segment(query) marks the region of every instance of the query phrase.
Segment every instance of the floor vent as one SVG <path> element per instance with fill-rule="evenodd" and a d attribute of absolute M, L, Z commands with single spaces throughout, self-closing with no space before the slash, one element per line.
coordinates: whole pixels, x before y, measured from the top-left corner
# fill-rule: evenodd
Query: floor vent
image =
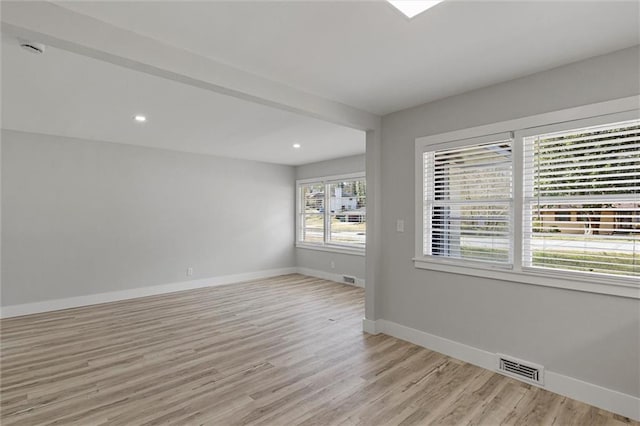
<path fill-rule="evenodd" d="M 343 281 L 346 283 L 351 284 L 355 284 L 355 277 L 349 276 L 343 276 Z"/>
<path fill-rule="evenodd" d="M 498 366 L 498 370 L 503 373 L 512 377 L 531 383 L 539 385 L 543 385 L 544 368 L 542 366 L 525 361 L 499 354 L 498 355 L 499 364 Z"/>

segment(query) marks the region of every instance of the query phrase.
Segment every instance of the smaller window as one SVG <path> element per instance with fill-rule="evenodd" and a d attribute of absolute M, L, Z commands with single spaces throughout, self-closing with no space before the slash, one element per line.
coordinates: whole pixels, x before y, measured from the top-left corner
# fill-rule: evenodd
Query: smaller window
<path fill-rule="evenodd" d="M 301 207 L 300 220 L 301 227 L 300 232 L 301 241 L 309 243 L 324 243 L 324 202 L 325 200 L 324 185 L 320 183 L 310 183 L 312 184 L 301 185 L 300 188 Z"/>
<path fill-rule="evenodd" d="M 311 181 L 298 181 L 297 200 L 298 209 L 297 222 L 297 245 L 331 249 L 364 250 L 366 239 L 366 182 L 364 176 L 359 175 L 329 177 Z"/>
<path fill-rule="evenodd" d="M 423 152 L 424 181 L 423 208 L 425 229 L 423 249 L 423 255 L 433 258 L 443 258 L 475 261 L 509 266 L 512 262 L 511 218 L 512 214 L 512 143 L 509 134 L 486 143 L 474 144 Z"/>

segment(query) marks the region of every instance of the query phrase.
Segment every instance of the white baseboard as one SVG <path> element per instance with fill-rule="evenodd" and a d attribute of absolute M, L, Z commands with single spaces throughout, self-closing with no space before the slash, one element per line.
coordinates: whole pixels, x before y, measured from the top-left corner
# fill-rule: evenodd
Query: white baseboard
<path fill-rule="evenodd" d="M 343 282 L 343 276 L 339 274 L 334 274 L 308 268 L 291 267 L 221 276 L 202 279 L 129 289 L 125 290 L 88 295 L 30 303 L 0 307 L 0 318 L 6 318 L 65 309 L 124 300 L 193 289 L 231 284 L 289 274 L 296 273 L 348 284 Z M 364 280 L 356 278 L 355 286 L 364 287 Z"/>
<path fill-rule="evenodd" d="M 367 333 L 375 335 L 380 333 L 378 332 L 376 325 L 376 321 L 363 318 L 363 331 Z"/>
<path fill-rule="evenodd" d="M 344 284 L 352 285 L 363 288 L 365 287 L 365 280 L 360 278 L 355 277 L 355 283 L 346 283 L 343 278 L 345 274 L 334 273 L 302 267 L 298 267 L 297 272 L 304 275 L 310 276 L 327 280 L 333 281 Z"/>
<path fill-rule="evenodd" d="M 395 337 L 452 357 L 478 366 L 490 370 L 495 370 L 496 364 L 496 354 L 467 345 L 431 334 L 386 320 L 381 319 L 376 321 L 375 327 L 378 332 Z"/>
<path fill-rule="evenodd" d="M 214 277 L 196 280 L 136 288 L 125 290 L 81 296 L 8 306 L 0 308 L 0 318 L 5 318 L 45 312 L 104 303 L 174 292 L 206 287 L 225 285 L 295 273 L 299 272 L 297 267 L 290 267 Z"/>
<path fill-rule="evenodd" d="M 382 319 L 374 321 L 363 319 L 363 331 L 374 334 L 381 333 L 398 338 L 489 370 L 498 372 L 496 354 L 477 348 L 427 333 L 422 331 Z M 640 422 L 640 398 L 613 390 L 547 370 L 545 372 L 545 389 L 621 415 Z"/>

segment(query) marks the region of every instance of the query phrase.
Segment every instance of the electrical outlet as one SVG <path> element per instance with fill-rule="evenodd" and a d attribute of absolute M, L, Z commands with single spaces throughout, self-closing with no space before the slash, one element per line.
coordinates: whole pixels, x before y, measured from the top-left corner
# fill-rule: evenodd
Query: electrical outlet
<path fill-rule="evenodd" d="M 330 264 L 331 269 L 335 269 L 335 262 L 333 261 L 331 261 Z"/>
<path fill-rule="evenodd" d="M 399 234 L 400 233 L 404 232 L 404 220 L 400 219 L 398 219 L 396 225 L 396 230 Z"/>
<path fill-rule="evenodd" d="M 188 267 L 186 273 L 187 276 L 193 276 L 193 267 Z"/>

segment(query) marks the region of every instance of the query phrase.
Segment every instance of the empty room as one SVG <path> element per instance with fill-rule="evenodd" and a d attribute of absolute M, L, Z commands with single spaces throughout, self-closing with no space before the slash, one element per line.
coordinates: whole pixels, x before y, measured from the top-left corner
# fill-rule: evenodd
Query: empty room
<path fill-rule="evenodd" d="M 1 1 L 0 233 L 0 425 L 556 425 L 640 425 L 640 2 L 636 0 L 476 1 L 466 0 Z"/>

